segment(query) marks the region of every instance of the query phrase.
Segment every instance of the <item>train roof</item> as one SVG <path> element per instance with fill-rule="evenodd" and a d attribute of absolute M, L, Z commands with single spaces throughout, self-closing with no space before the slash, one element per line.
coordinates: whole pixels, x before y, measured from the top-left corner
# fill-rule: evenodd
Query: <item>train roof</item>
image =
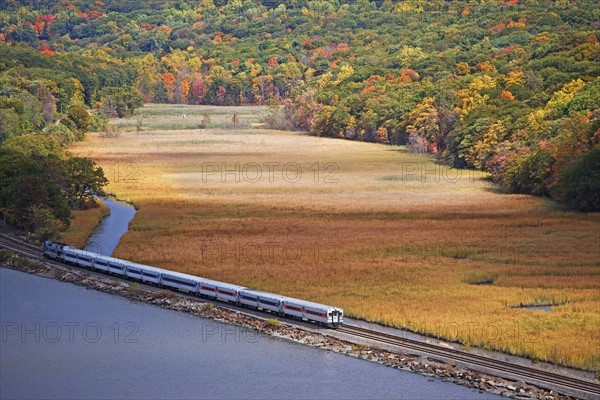
<path fill-rule="evenodd" d="M 96 253 L 91 253 L 94 254 L 94 258 L 108 262 L 124 264 L 130 265 L 134 263 L 132 263 L 126 260 L 121 259 L 110 256 L 107 256 Z"/>
<path fill-rule="evenodd" d="M 99 258 L 100 257 L 106 257 L 97 253 L 85 250 L 83 250 L 73 247 L 68 246 L 63 249 L 63 251 L 68 251 L 75 254 L 82 255 L 89 257 Z"/>
<path fill-rule="evenodd" d="M 70 247 L 70 245 L 65 243 L 59 242 L 58 241 L 46 240 L 45 243 L 49 244 L 53 244 L 68 247 Z"/>
<path fill-rule="evenodd" d="M 157 273 L 161 273 L 166 270 L 155 267 L 143 264 L 133 262 L 129 262 L 129 263 L 131 266 L 147 270 L 152 271 Z"/>
<path fill-rule="evenodd" d="M 201 280 L 202 282 L 225 288 L 236 290 L 246 289 L 245 287 L 233 284 L 223 282 L 199 277 L 201 278 L 196 278 Z"/>
<path fill-rule="evenodd" d="M 249 288 L 244 288 L 243 291 L 252 293 L 258 295 L 266 297 L 272 297 L 276 298 L 281 299 L 284 297 L 283 295 L 267 292 L 262 291 Z"/>
<path fill-rule="evenodd" d="M 161 273 L 165 275 L 169 275 L 177 278 L 190 280 L 199 281 L 201 278 L 191 275 L 169 270 L 163 269 L 162 268 Z"/>
<path fill-rule="evenodd" d="M 305 307 L 328 310 L 335 309 L 337 307 L 322 304 L 294 298 L 284 296 L 283 301 L 285 303 L 293 303 L 293 304 Z"/>

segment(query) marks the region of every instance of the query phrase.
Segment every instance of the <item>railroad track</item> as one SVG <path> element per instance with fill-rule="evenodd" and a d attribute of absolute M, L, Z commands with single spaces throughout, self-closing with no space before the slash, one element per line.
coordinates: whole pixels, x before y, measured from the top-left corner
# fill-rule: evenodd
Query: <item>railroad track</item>
<path fill-rule="evenodd" d="M 45 259 L 43 255 L 42 249 L 32 244 L 27 243 L 15 238 L 5 234 L 0 234 L 0 246 L 2 247 L 21 254 L 34 259 L 41 260 Z"/>
<path fill-rule="evenodd" d="M 475 370 L 483 368 L 503 373 L 503 375 L 511 375 L 528 383 L 550 390 L 557 390 L 557 386 L 563 388 L 579 390 L 593 398 L 600 398 L 600 383 L 585 380 L 558 374 L 487 357 L 459 350 L 444 347 L 398 336 L 351 325 L 342 325 L 337 331 L 363 338 L 412 350 L 469 365 Z"/>
<path fill-rule="evenodd" d="M 563 375 L 526 366 L 495 359 L 488 357 L 419 341 L 365 328 L 349 325 L 342 325 L 335 331 L 362 338 L 415 351 L 428 355 L 468 365 L 475 370 L 484 368 L 489 371 L 494 371 L 500 375 L 508 375 L 534 385 L 550 390 L 564 391 L 559 388 L 575 390 L 587 398 L 600 398 L 600 383 Z M 33 259 L 42 260 L 58 267 L 69 270 L 71 268 L 57 262 L 45 259 L 42 250 L 36 246 L 4 234 L 0 234 L 0 246 Z M 229 304 L 225 308 L 239 311 L 237 306 Z M 159 290 L 151 285 L 147 287 L 152 291 Z M 193 298 L 183 293 L 177 293 L 185 297 Z"/>

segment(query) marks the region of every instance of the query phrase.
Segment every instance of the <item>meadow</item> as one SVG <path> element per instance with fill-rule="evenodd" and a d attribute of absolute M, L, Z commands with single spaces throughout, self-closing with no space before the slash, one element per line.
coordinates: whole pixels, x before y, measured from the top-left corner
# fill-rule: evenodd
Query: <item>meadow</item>
<path fill-rule="evenodd" d="M 134 202 L 139 210 L 115 253 L 123 258 L 237 284 L 343 307 L 347 315 L 467 344 L 595 371 L 600 369 L 600 215 L 564 211 L 551 201 L 529 196 L 504 194 L 481 172 L 451 169 L 436 163 L 432 157 L 411 154 L 406 148 L 307 136 L 300 133 L 266 130 L 259 123 L 265 108 L 237 107 L 186 107 L 169 105 L 146 105 L 140 126 L 135 118 L 111 122 L 121 130 L 115 138 L 93 133 L 70 149 L 74 154 L 93 158 L 103 168 L 110 181 L 107 191 Z M 549 312 L 523 306 L 549 305 Z M 198 128 L 208 113 L 212 125 Z M 232 124 L 232 113 L 239 115 L 240 123 Z"/>

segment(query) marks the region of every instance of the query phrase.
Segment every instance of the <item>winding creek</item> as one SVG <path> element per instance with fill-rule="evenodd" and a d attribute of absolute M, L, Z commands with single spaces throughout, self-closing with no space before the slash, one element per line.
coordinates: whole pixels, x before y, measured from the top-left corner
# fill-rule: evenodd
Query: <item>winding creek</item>
<path fill-rule="evenodd" d="M 136 211 L 133 205 L 126 202 L 110 198 L 106 198 L 102 200 L 110 210 L 110 214 L 102 220 L 98 226 L 94 230 L 90 236 L 84 249 L 93 252 L 108 256 L 112 256 L 122 236 L 127 232 L 129 224 L 135 215 Z"/>
<path fill-rule="evenodd" d="M 86 289 L 78 286 L 0 267 L 0 320 L 2 327 L 0 345 L 0 398 L 104 398 L 216 398 L 239 399 L 298 398 L 325 399 L 410 399 L 415 398 L 438 399 L 490 399 L 499 397 L 453 384 L 367 362 L 343 355 L 279 339 L 257 335 L 248 330 Z M 111 254 L 135 213 L 134 208 L 125 203 L 107 200 L 111 213 L 94 232 L 88 244 L 88 250 Z"/>

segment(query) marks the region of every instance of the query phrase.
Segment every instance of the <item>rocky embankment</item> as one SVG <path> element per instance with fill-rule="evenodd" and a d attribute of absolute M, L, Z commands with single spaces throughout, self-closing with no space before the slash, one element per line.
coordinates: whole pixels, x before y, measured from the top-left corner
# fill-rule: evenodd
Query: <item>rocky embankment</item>
<path fill-rule="evenodd" d="M 277 337 L 371 361 L 401 370 L 414 372 L 430 377 L 430 382 L 436 378 L 475 389 L 517 399 L 567 400 L 572 398 L 552 391 L 548 391 L 520 382 L 514 382 L 446 364 L 433 362 L 425 357 L 410 355 L 387 351 L 363 344 L 358 339 L 355 343 L 326 337 L 326 336 L 283 323 L 273 318 L 264 318 L 224 308 L 214 304 L 184 297 L 167 290 L 150 290 L 136 283 L 124 282 L 118 279 L 89 273 L 85 271 L 54 267 L 47 264 L 34 261 L 0 250 L 0 266 L 68 282 L 107 293 L 119 295 L 134 301 L 139 301 L 237 326 L 253 333 L 251 337 L 255 340 L 261 336 L 271 340 Z"/>

